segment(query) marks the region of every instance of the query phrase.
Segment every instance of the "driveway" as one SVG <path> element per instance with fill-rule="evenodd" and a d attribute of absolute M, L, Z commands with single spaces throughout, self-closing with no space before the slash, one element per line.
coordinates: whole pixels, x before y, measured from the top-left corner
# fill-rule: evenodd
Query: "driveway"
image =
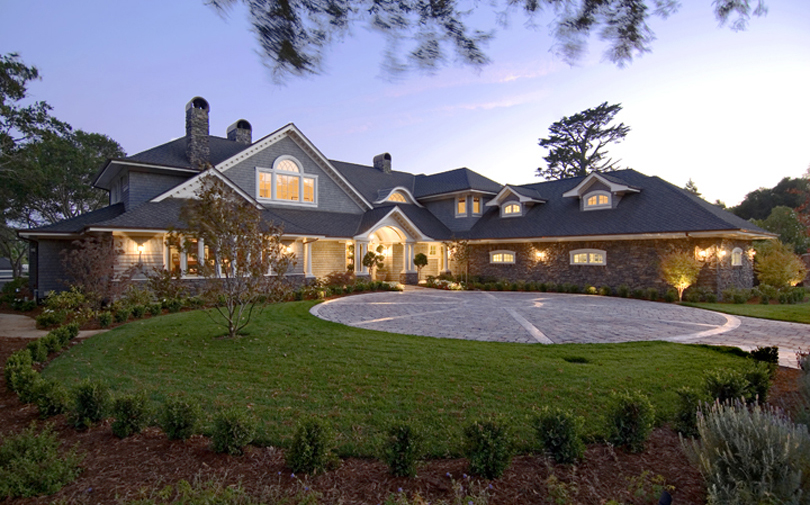
<path fill-rule="evenodd" d="M 373 293 L 330 300 L 312 308 L 310 312 L 323 319 L 357 327 L 390 332 L 434 337 L 533 344 L 592 343 L 607 343 L 660 340 L 673 342 L 736 346 L 748 351 L 760 346 L 778 346 L 780 350 L 780 365 L 796 367 L 795 352 L 800 349 L 810 350 L 810 325 L 765 320 L 724 314 L 671 304 L 600 296 L 551 293 L 520 292 L 445 291 L 407 286 L 404 292 Z"/>

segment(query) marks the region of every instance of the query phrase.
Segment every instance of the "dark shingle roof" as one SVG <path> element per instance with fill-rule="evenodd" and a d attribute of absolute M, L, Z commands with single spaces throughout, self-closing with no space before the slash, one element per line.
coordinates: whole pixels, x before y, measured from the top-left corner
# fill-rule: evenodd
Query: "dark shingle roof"
<path fill-rule="evenodd" d="M 125 158 L 125 160 L 176 167 L 197 169 L 189 161 L 186 154 L 187 137 L 182 137 L 161 145 Z M 209 142 L 210 162 L 215 165 L 231 157 L 250 146 L 223 138 L 208 135 Z"/>
<path fill-rule="evenodd" d="M 27 230 L 20 230 L 26 232 L 57 233 L 79 233 L 89 226 L 112 219 L 124 213 L 124 203 L 118 203 L 104 208 L 89 212 L 76 217 L 53 224 Z"/>
<path fill-rule="evenodd" d="M 395 187 L 403 187 L 413 194 L 414 188 L 414 175 L 409 173 L 394 171 L 386 173 L 372 167 L 350 163 L 330 160 L 331 164 L 362 194 L 364 198 L 370 202 L 376 202 L 380 197 L 378 192 L 382 189 L 391 189 Z"/>
<path fill-rule="evenodd" d="M 415 196 L 418 198 L 462 191 L 467 190 L 474 190 L 497 193 L 503 186 L 467 168 L 461 168 L 453 170 L 431 175 L 420 175 L 416 176 L 415 185 Z"/>

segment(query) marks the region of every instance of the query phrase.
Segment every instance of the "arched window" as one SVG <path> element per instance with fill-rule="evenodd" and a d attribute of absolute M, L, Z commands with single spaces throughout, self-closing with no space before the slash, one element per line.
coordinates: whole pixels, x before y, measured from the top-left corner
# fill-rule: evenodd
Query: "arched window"
<path fill-rule="evenodd" d="M 392 193 L 388 196 L 387 201 L 397 202 L 402 203 L 407 203 L 407 202 L 406 198 L 402 194 L 398 192 L 393 192 L 395 193 Z"/>
<path fill-rule="evenodd" d="M 595 191 L 585 195 L 584 200 L 584 209 L 610 208 L 611 204 L 611 194 L 605 191 Z"/>
<path fill-rule="evenodd" d="M 579 250 L 574 250 L 570 252 L 570 265 L 606 265 L 606 253 L 604 250 L 588 249 L 581 249 Z"/>
<path fill-rule="evenodd" d="M 742 264 L 743 250 L 738 247 L 733 249 L 731 258 L 732 264 L 732 266 L 742 266 Z"/>
<path fill-rule="evenodd" d="M 308 176 L 303 174 L 302 166 L 298 160 L 291 156 L 284 155 L 276 159 L 271 169 L 256 167 L 256 179 L 257 199 L 267 201 L 273 201 L 281 203 L 292 203 L 308 205 L 317 204 L 317 176 Z"/>
<path fill-rule="evenodd" d="M 522 208 L 520 204 L 515 202 L 511 202 L 502 206 L 502 216 L 509 217 L 514 217 L 522 215 Z"/>
<path fill-rule="evenodd" d="M 495 264 L 515 264 L 515 254 L 513 251 L 499 250 L 497 251 L 490 251 L 490 263 Z"/>

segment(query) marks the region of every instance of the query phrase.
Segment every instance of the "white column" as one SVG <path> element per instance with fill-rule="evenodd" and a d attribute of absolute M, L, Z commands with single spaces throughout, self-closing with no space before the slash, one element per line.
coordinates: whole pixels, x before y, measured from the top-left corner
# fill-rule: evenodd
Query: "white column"
<path fill-rule="evenodd" d="M 442 247 L 442 251 L 443 265 L 442 271 L 449 271 L 449 247 L 445 246 L 440 246 Z"/>
<path fill-rule="evenodd" d="M 413 262 L 415 245 L 412 243 L 406 243 L 406 272 L 415 272 L 415 267 Z"/>
<path fill-rule="evenodd" d="M 314 277 L 312 270 L 312 242 L 304 242 L 305 271 L 305 277 Z"/>
<path fill-rule="evenodd" d="M 368 243 L 362 242 L 357 242 L 355 250 L 356 256 L 355 260 L 356 266 L 356 272 L 360 274 L 368 274 L 367 267 L 363 263 L 363 259 L 367 251 Z"/>

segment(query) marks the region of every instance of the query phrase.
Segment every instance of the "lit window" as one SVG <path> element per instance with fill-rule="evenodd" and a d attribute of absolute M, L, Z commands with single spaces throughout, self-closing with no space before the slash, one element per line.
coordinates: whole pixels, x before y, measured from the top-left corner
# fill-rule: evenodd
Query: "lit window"
<path fill-rule="evenodd" d="M 584 208 L 588 209 L 593 208 L 605 208 L 610 207 L 611 203 L 610 194 L 604 191 L 598 191 L 589 194 L 585 196 Z"/>
<path fill-rule="evenodd" d="M 274 164 L 274 168 L 270 169 L 256 167 L 257 179 L 256 177 L 257 198 L 264 200 L 272 200 L 282 202 L 290 202 L 302 204 L 315 204 L 317 199 L 317 177 L 303 175 L 299 162 L 289 157 L 281 157 Z"/>
<path fill-rule="evenodd" d="M 431 244 L 429 247 L 429 256 L 434 257 L 438 256 L 437 246 L 435 244 Z"/>
<path fill-rule="evenodd" d="M 570 264 L 575 265 L 606 265 L 606 254 L 604 250 L 585 249 L 581 250 L 570 251 Z"/>
<path fill-rule="evenodd" d="M 292 172 L 299 173 L 300 171 L 297 164 L 293 161 L 289 159 L 281 159 L 277 164 L 275 168 L 278 170 L 288 172 Z"/>
<path fill-rule="evenodd" d="M 276 199 L 294 201 L 299 201 L 299 178 L 294 176 L 281 175 L 277 175 L 276 184 Z"/>
<path fill-rule="evenodd" d="M 735 248 L 732 252 L 732 266 L 742 266 L 743 249 L 739 248 Z"/>
<path fill-rule="evenodd" d="M 456 215 L 459 216 L 466 216 L 467 212 L 466 207 L 466 196 L 463 196 L 458 198 L 457 203 Z"/>
<path fill-rule="evenodd" d="M 515 264 L 515 253 L 511 251 L 491 251 L 490 254 L 490 263 L 495 264 Z"/>
<path fill-rule="evenodd" d="M 401 193 L 395 192 L 390 195 L 387 199 L 389 201 L 404 203 L 408 203 L 407 202 L 405 198 Z"/>
<path fill-rule="evenodd" d="M 473 214 L 481 214 L 481 198 L 479 197 L 474 196 L 473 199 Z"/>
<path fill-rule="evenodd" d="M 519 216 L 521 213 L 521 206 L 516 203 L 511 203 L 506 205 L 501 209 L 503 209 L 502 214 L 505 216 Z"/>
<path fill-rule="evenodd" d="M 261 172 L 259 174 L 259 197 L 268 199 L 272 198 L 272 174 Z"/>

